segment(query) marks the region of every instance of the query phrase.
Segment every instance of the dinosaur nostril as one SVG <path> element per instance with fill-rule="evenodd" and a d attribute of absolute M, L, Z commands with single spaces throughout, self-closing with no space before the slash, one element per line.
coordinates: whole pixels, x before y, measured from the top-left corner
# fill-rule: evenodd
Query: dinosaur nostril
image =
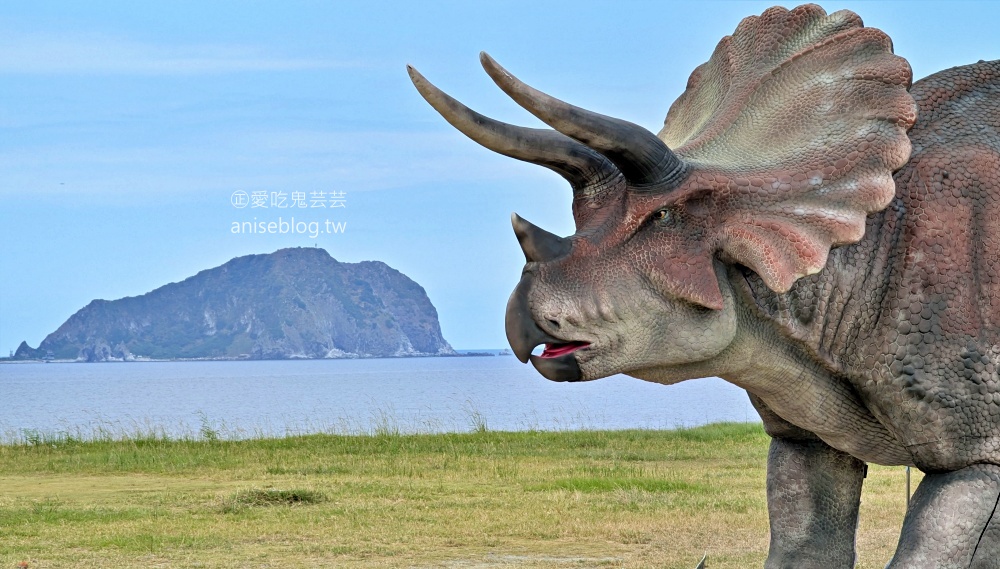
<path fill-rule="evenodd" d="M 558 321 L 552 319 L 548 319 L 547 321 L 554 329 L 558 330 L 560 329 L 560 325 Z"/>

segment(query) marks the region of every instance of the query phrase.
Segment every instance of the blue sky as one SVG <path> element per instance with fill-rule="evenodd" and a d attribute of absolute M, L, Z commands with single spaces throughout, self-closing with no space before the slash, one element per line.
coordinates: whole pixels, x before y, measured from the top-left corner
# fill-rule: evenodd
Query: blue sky
<path fill-rule="evenodd" d="M 524 262 L 508 224 L 511 210 L 561 235 L 572 232 L 568 186 L 549 171 L 491 154 L 452 130 L 414 91 L 404 69 L 409 62 L 442 88 L 479 111 L 508 122 L 535 126 L 539 123 L 503 96 L 479 67 L 477 55 L 483 49 L 524 80 L 565 100 L 657 130 L 692 69 L 707 59 L 721 37 L 731 32 L 742 17 L 759 13 L 775 2 L 497 2 L 493 3 L 284 2 L 0 2 L 0 351 L 4 356 L 24 339 L 34 346 L 90 300 L 139 295 L 241 255 L 271 252 L 282 247 L 319 245 L 340 261 L 383 260 L 422 284 L 437 307 L 445 336 L 456 348 L 504 347 L 503 310 Z M 951 66 L 1000 57 L 1000 4 L 985 2 L 823 2 L 828 12 L 848 8 L 893 37 L 896 52 L 910 60 L 916 79 Z M 344 208 L 236 209 L 229 200 L 236 191 L 321 195 L 329 206 L 333 192 L 343 192 Z M 299 222 L 347 222 L 346 231 L 335 236 L 232 234 L 233 221 L 285 221 L 294 216 Z"/>

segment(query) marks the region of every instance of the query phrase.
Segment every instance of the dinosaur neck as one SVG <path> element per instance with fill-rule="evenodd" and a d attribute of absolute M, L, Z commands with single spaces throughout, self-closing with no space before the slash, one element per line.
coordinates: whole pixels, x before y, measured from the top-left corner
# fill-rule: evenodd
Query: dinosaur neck
<path fill-rule="evenodd" d="M 772 323 L 782 336 L 789 338 L 812 360 L 834 373 L 853 376 L 857 366 L 859 345 L 871 330 L 877 327 L 892 274 L 892 253 L 897 247 L 903 210 L 897 198 L 886 210 L 869 216 L 865 236 L 860 242 L 832 250 L 824 269 L 818 274 L 802 278 L 786 294 L 772 292 L 757 275 L 741 266 L 730 270 L 730 280 L 743 301 L 762 318 Z"/>

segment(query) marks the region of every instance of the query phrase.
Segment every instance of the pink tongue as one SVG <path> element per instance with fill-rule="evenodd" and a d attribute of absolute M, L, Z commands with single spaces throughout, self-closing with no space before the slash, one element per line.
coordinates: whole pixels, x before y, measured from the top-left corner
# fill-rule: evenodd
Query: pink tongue
<path fill-rule="evenodd" d="M 556 343 L 558 344 L 547 343 L 543 352 L 540 356 L 542 358 L 556 358 L 573 352 L 590 345 L 586 342 L 571 342 L 569 343 Z"/>

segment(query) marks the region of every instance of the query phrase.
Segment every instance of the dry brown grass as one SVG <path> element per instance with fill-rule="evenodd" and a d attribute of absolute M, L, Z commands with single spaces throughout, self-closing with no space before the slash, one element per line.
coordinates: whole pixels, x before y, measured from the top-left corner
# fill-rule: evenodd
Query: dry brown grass
<path fill-rule="evenodd" d="M 768 543 L 763 474 L 768 440 L 757 425 L 717 425 L 685 431 L 442 434 L 438 435 L 345 437 L 322 435 L 284 439 L 235 442 L 157 441 L 62 442 L 0 447 L 0 569 L 27 561 L 30 567 L 315 567 L 566 568 L 590 567 L 691 569 L 706 551 L 711 569 L 761 567 Z M 863 499 L 858 567 L 881 569 L 892 554 L 904 508 L 904 469 L 871 467 Z"/>

